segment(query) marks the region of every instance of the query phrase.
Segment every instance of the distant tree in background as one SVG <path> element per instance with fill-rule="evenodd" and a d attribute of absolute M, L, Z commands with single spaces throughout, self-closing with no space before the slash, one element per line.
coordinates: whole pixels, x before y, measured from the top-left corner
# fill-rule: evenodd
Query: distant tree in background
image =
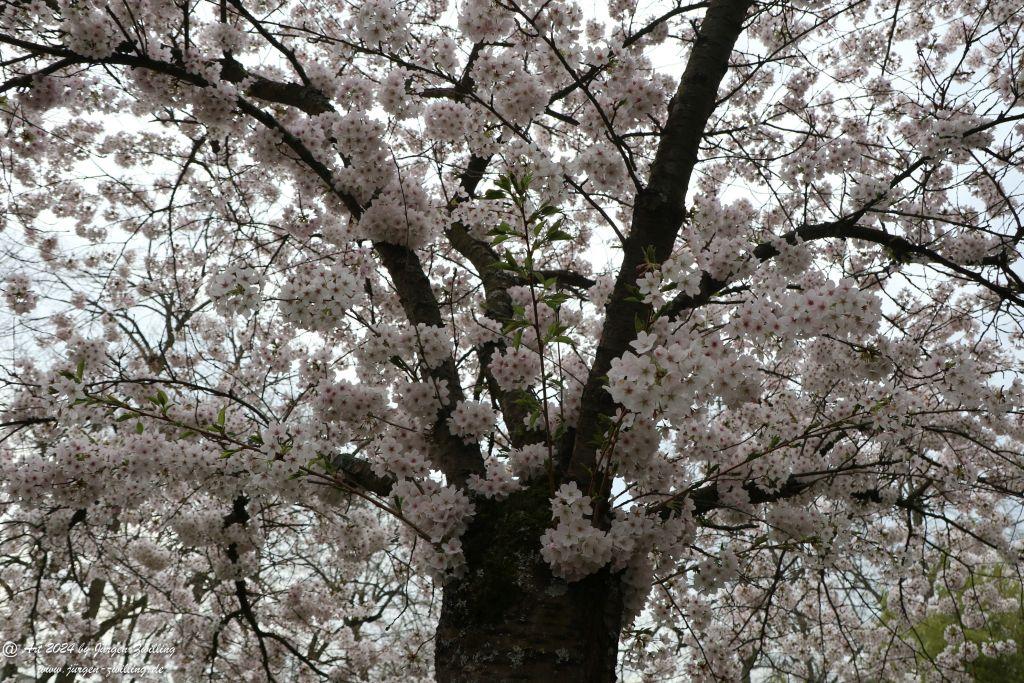
<path fill-rule="evenodd" d="M 0 407 L 0 638 L 20 650 L 0 663 L 0 675 L 71 682 L 78 656 L 45 648 L 59 642 L 136 647 L 117 662 L 166 668 L 183 680 L 487 681 L 742 680 L 769 673 L 787 680 L 972 680 L 996 661 L 1020 663 L 1021 545 L 1017 530 L 1024 491 L 1022 209 L 1024 13 L 1018 0 L 583 3 L 494 1 L 6 0 L 0 9 L 2 378 Z"/>
<path fill-rule="evenodd" d="M 1024 640 L 1024 598 L 1016 575 L 1006 580 L 1002 576 L 1003 568 L 998 566 L 976 574 L 956 570 L 943 572 L 943 579 L 938 582 L 938 600 L 928 616 L 919 623 L 910 625 L 911 637 L 918 639 L 922 646 L 921 657 L 927 660 L 961 657 L 970 680 L 987 683 L 1024 679 L 1024 651 L 1019 649 Z"/>

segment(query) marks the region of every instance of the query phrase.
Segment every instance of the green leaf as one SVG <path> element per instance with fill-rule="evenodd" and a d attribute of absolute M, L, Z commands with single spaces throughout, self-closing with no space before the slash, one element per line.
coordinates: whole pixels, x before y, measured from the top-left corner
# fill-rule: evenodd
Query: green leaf
<path fill-rule="evenodd" d="M 137 422 L 136 421 L 135 430 L 137 434 L 142 434 L 144 431 L 144 426 L 141 421 Z"/>
<path fill-rule="evenodd" d="M 574 238 L 571 234 L 557 227 L 553 227 L 548 233 L 546 239 L 553 242 L 556 241 L 570 241 Z"/>
<path fill-rule="evenodd" d="M 506 334 L 512 333 L 514 331 L 526 327 L 527 323 L 523 320 L 517 320 L 513 319 L 506 322 L 503 327 L 503 333 Z"/>
<path fill-rule="evenodd" d="M 501 235 L 508 235 L 515 234 L 511 227 L 508 223 L 503 221 L 499 225 L 495 227 L 490 229 L 487 234 L 492 236 Z"/>
<path fill-rule="evenodd" d="M 151 402 L 155 405 L 161 408 L 163 413 L 166 413 L 166 409 L 169 404 L 169 400 L 167 395 L 163 390 L 158 390 L 156 394 L 151 397 L 147 397 L 147 400 Z"/>
<path fill-rule="evenodd" d="M 506 253 L 506 259 L 498 263 L 497 267 L 503 270 L 506 270 L 518 273 L 521 269 L 520 265 L 514 261 L 510 253 Z"/>
<path fill-rule="evenodd" d="M 545 298 L 545 303 L 546 303 L 553 308 L 558 308 L 568 300 L 569 296 L 565 293 L 559 292 L 560 293 L 553 294 Z"/>

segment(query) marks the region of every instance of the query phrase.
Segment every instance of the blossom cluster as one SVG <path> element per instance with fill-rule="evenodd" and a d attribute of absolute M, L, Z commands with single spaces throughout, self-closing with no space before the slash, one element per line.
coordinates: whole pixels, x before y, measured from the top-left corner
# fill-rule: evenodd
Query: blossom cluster
<path fill-rule="evenodd" d="M 464 136 L 470 123 L 471 112 L 468 107 L 460 103 L 442 100 L 428 106 L 424 115 L 424 123 L 426 132 L 435 139 L 448 142 L 456 142 Z"/>
<path fill-rule="evenodd" d="M 386 396 L 381 390 L 364 384 L 341 381 L 323 380 L 317 388 L 315 404 L 319 415 L 325 420 L 346 422 L 356 424 L 363 423 L 369 418 L 383 414 L 386 403 Z"/>
<path fill-rule="evenodd" d="M 640 415 L 652 416 L 659 411 L 667 411 L 672 414 L 686 413 L 696 400 L 714 385 L 720 356 L 716 351 L 716 346 L 679 336 L 677 340 L 644 349 L 644 353 L 627 352 L 613 361 L 609 374 L 609 392 L 615 400 L 627 410 Z M 649 339 L 640 338 L 640 342 L 651 343 Z"/>
<path fill-rule="evenodd" d="M 549 95 L 540 77 L 523 71 L 519 71 L 508 78 L 501 86 L 497 87 L 494 97 L 494 108 L 502 117 L 513 124 L 520 126 L 526 125 L 546 107 Z"/>
<path fill-rule="evenodd" d="M 525 389 L 534 383 L 540 374 L 541 370 L 541 363 L 538 355 L 525 347 L 509 348 L 495 355 L 491 362 L 490 369 L 495 379 L 503 390 Z"/>
<path fill-rule="evenodd" d="M 461 437 L 465 443 L 473 443 L 491 432 L 496 422 L 496 413 L 488 402 L 466 400 L 458 403 L 453 410 L 448 420 L 449 428 L 454 435 Z"/>
<path fill-rule="evenodd" d="M 405 443 L 390 435 L 381 438 L 375 442 L 373 450 L 374 458 L 374 463 L 381 462 L 380 475 L 389 474 L 400 480 L 405 479 L 413 480 L 429 476 L 431 468 L 431 464 L 420 449 L 414 447 L 406 441 Z"/>
<path fill-rule="evenodd" d="M 408 13 L 403 10 L 392 0 L 365 0 L 359 6 L 354 18 L 355 32 L 358 37 L 372 47 L 381 47 L 393 50 L 400 49 L 409 37 L 406 29 L 409 19 Z"/>
<path fill-rule="evenodd" d="M 354 227 L 358 235 L 364 238 L 413 248 L 423 246 L 436 236 L 441 230 L 441 216 L 427 191 L 412 178 L 402 178 L 392 182 L 380 190 Z"/>
<path fill-rule="evenodd" d="M 506 10 L 491 0 L 467 0 L 463 5 L 459 16 L 458 25 L 461 32 L 473 42 L 497 41 L 504 37 L 512 28 L 514 24 Z"/>
<path fill-rule="evenodd" d="M 359 283 L 351 272 L 343 264 L 335 264 L 329 267 L 311 263 L 297 265 L 287 281 L 281 286 L 279 306 L 282 314 L 287 320 L 304 329 L 316 331 L 331 332 L 337 329 L 345 310 L 351 307 L 360 293 Z"/>
<path fill-rule="evenodd" d="M 241 263 L 233 263 L 212 277 L 206 288 L 207 293 L 213 301 L 217 311 L 223 315 L 228 316 L 235 314 L 245 314 L 254 310 L 259 306 L 261 278 L 256 270 Z"/>
<path fill-rule="evenodd" d="M 75 52 L 89 58 L 96 59 L 101 59 L 112 54 L 118 42 L 116 26 L 109 16 L 99 8 L 86 5 L 81 7 L 72 7 L 64 23 L 64 28 L 68 47 Z"/>
<path fill-rule="evenodd" d="M 406 414 L 432 425 L 440 410 L 449 403 L 449 393 L 446 380 L 432 380 L 423 382 L 401 382 L 396 384 L 394 389 L 395 401 Z"/>
<path fill-rule="evenodd" d="M 614 551 L 607 532 L 596 527 L 589 518 L 593 512 L 590 496 L 584 496 L 575 483 L 561 485 L 551 502 L 553 519 L 557 522 L 555 527 L 545 531 L 541 538 L 541 554 L 556 574 L 570 581 L 577 581 L 594 572 L 611 561 Z"/>
<path fill-rule="evenodd" d="M 512 473 L 504 463 L 492 458 L 486 462 L 486 474 L 482 477 L 476 474 L 471 474 L 467 481 L 467 488 L 481 496 L 498 500 L 502 500 L 521 487 L 520 481 L 512 477 Z"/>
<path fill-rule="evenodd" d="M 544 444 L 536 443 L 512 449 L 508 454 L 508 461 L 514 475 L 521 480 L 529 480 L 544 473 L 550 460 L 548 449 Z"/>
<path fill-rule="evenodd" d="M 451 357 L 451 333 L 446 327 L 421 324 L 400 326 L 396 325 L 378 324 L 376 328 L 368 331 L 357 350 L 362 365 L 373 367 L 385 362 L 396 356 L 410 362 L 416 357 L 426 369 L 437 368 Z M 446 389 L 436 389 L 444 394 Z"/>
<path fill-rule="evenodd" d="M 801 291 L 789 289 L 773 292 L 771 297 L 758 298 L 740 308 L 733 322 L 737 334 L 761 337 L 769 335 L 807 338 L 825 334 L 841 337 L 863 337 L 877 329 L 881 316 L 881 302 L 875 293 L 862 289 L 852 279 L 843 279 L 837 282 L 826 282 L 807 286 Z"/>
<path fill-rule="evenodd" d="M 440 578 L 450 573 L 458 575 L 463 568 L 464 560 L 460 538 L 474 512 L 473 504 L 465 493 L 455 487 L 444 486 L 430 478 L 417 482 L 402 480 L 395 483 L 389 497 L 396 502 L 400 513 L 417 532 L 424 535 L 432 546 L 421 546 L 420 559 L 425 565 L 427 571 Z"/>
<path fill-rule="evenodd" d="M 3 293 L 5 302 L 15 314 L 25 314 L 30 312 L 37 306 L 38 296 L 32 289 L 32 281 L 28 276 L 22 273 L 11 273 L 3 282 Z"/>
<path fill-rule="evenodd" d="M 636 510 L 618 513 L 612 520 L 607 532 L 594 524 L 592 499 L 582 494 L 575 482 L 561 485 L 551 500 L 552 517 L 557 524 L 542 535 L 541 553 L 555 573 L 569 581 L 577 581 L 608 564 L 614 572 L 627 567 L 636 553 L 649 552 L 662 529 L 656 520 Z"/>
<path fill-rule="evenodd" d="M 908 121 L 900 127 L 901 133 L 914 143 L 920 153 L 926 156 L 937 159 L 945 156 L 952 162 L 964 162 L 970 158 L 970 150 L 987 147 L 992 144 L 994 137 L 991 130 L 986 130 L 985 121 L 982 117 L 971 114 L 939 110 L 933 113 L 929 112 L 918 121 Z"/>

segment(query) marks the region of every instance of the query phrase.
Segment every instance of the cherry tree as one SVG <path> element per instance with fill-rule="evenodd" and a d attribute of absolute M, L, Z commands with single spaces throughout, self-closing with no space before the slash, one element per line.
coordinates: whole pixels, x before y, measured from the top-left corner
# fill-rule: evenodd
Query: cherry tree
<path fill-rule="evenodd" d="M 965 679 L 976 661 L 1013 655 L 1018 643 L 990 623 L 1022 610 L 1021 544 L 1016 532 L 1024 489 L 1022 212 L 1024 15 L 1017 1 L 736 0 L 585 3 L 525 0 L 116 0 L 7 0 L 0 11 L 0 68 L 3 391 L 0 395 L 0 638 L 17 646 L 0 673 L 75 681 L 76 654 L 46 644 L 132 645 L 122 664 L 158 667 L 185 680 L 748 680 L 760 669 L 807 681 Z M 921 629 L 942 622 L 940 648 Z"/>

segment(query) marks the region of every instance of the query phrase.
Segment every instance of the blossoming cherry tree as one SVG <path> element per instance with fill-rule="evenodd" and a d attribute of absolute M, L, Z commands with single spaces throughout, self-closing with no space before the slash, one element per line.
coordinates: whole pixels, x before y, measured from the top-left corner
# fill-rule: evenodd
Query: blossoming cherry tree
<path fill-rule="evenodd" d="M 970 680 L 974 666 L 1012 656 L 1018 643 L 1005 627 L 1024 590 L 1018 522 L 1024 488 L 1021 247 L 1024 144 L 1024 14 L 1015 0 L 865 2 L 861 0 L 558 1 L 441 0 L 12 0 L 0 6 L 0 220 L 3 363 L 0 396 L 0 638 L 18 646 L 0 678 L 80 664 L 43 644 L 126 645 L 182 680 L 750 680 L 766 670 L 798 680 Z M 921 633 L 945 619 L 938 646 Z"/>

